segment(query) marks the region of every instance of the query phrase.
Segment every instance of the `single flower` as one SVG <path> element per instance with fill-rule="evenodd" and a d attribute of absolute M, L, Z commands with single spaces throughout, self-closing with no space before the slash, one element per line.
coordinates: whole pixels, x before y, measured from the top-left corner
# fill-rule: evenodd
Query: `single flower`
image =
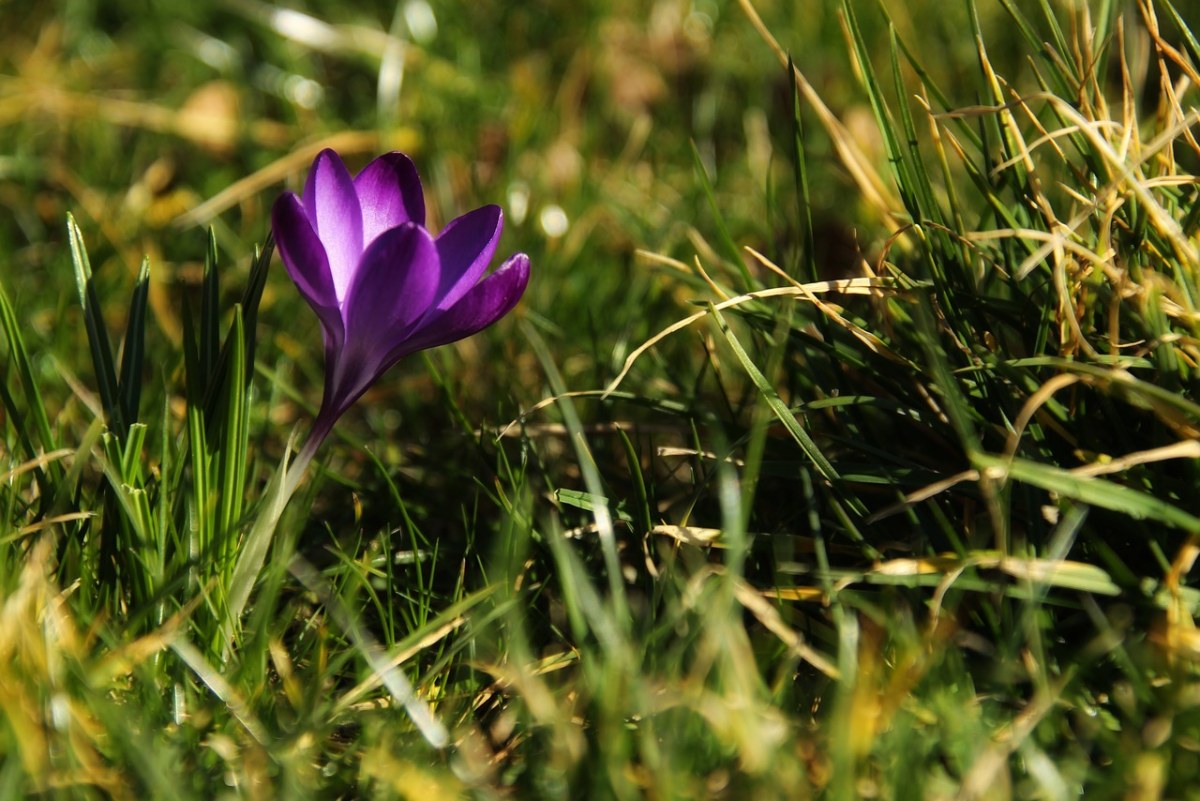
<path fill-rule="evenodd" d="M 501 235 L 503 216 L 500 207 L 490 204 L 456 218 L 434 237 L 425 227 L 425 206 L 420 180 L 411 159 L 397 151 L 378 157 L 352 178 L 337 153 L 324 149 L 315 159 L 302 195 L 286 192 L 273 204 L 272 221 L 277 248 L 292 279 L 320 319 L 324 334 L 326 374 L 323 403 L 305 448 L 311 454 L 341 416 L 386 370 L 408 354 L 462 339 L 490 325 L 513 308 L 525 290 L 529 276 L 528 256 L 517 253 L 485 277 Z"/>

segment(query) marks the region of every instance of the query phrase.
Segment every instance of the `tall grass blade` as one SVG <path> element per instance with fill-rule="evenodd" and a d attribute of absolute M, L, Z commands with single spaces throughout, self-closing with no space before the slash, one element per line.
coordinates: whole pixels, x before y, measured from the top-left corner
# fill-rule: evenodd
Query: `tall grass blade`
<path fill-rule="evenodd" d="M 799 86 L 792 79 L 795 67 L 789 54 L 786 70 L 786 76 L 791 89 L 792 118 L 792 150 L 794 177 L 799 215 L 801 221 L 803 242 L 801 282 L 813 282 L 819 280 L 816 258 L 815 234 L 808 174 L 808 166 L 804 138 L 801 97 Z"/>
<path fill-rule="evenodd" d="M 69 243 L 79 299 L 81 305 L 99 391 L 108 426 L 124 441 L 128 427 L 123 412 L 113 354 L 100 306 L 99 297 L 95 287 L 93 274 L 82 234 L 73 216 L 69 213 L 67 221 Z"/>
<path fill-rule="evenodd" d="M 884 146 L 895 184 L 900 192 L 902 201 L 912 221 L 920 222 L 923 217 L 919 202 L 913 192 L 914 184 L 909 165 L 896 133 L 896 126 L 873 69 L 871 58 L 864 41 L 857 17 L 849 0 L 842 0 L 840 8 L 849 30 L 858 71 L 875 117 L 877 128 L 883 138 Z"/>
<path fill-rule="evenodd" d="M 220 288 L 219 259 L 215 232 L 210 226 L 208 236 L 201 290 L 200 322 L 198 355 L 199 361 L 199 375 L 203 383 L 207 384 L 211 391 L 215 390 L 215 374 L 219 349 L 220 303 Z"/>
<path fill-rule="evenodd" d="M 259 502 L 254 523 L 241 543 L 227 580 L 225 614 L 223 624 L 224 647 L 228 653 L 233 647 L 240 630 L 241 619 L 271 547 L 277 527 L 291 494 L 292 487 L 288 485 L 290 447 L 288 452 L 277 468 Z"/>
<path fill-rule="evenodd" d="M 132 426 L 138 419 L 142 385 L 142 374 L 144 363 L 144 344 L 146 313 L 149 294 L 150 264 L 148 257 L 143 260 L 131 302 L 123 349 L 119 382 L 121 405 L 125 420 Z"/>
<path fill-rule="evenodd" d="M 236 305 L 234 319 L 227 340 L 230 356 L 221 408 L 224 428 L 221 446 L 218 479 L 220 494 L 215 535 L 220 543 L 223 562 L 227 559 L 234 545 L 236 526 L 242 514 L 248 442 L 248 396 L 246 384 L 247 373 L 244 362 L 246 351 L 242 306 Z"/>
<path fill-rule="evenodd" d="M 3 393 L 4 407 L 26 453 L 26 459 L 35 460 L 42 453 L 50 453 L 58 450 L 58 442 L 52 431 L 38 382 L 34 378 L 32 364 L 22 336 L 22 325 L 18 320 L 2 282 L 0 282 L 0 324 L 6 340 L 9 360 L 15 362 L 16 372 L 20 379 L 28 415 L 32 418 L 33 428 L 37 437 L 36 446 L 24 423 L 26 416 L 18 406 L 7 384 L 7 375 L 0 383 Z M 53 487 L 62 479 L 63 471 L 57 460 L 37 469 L 38 482 L 46 497 L 53 497 Z"/>

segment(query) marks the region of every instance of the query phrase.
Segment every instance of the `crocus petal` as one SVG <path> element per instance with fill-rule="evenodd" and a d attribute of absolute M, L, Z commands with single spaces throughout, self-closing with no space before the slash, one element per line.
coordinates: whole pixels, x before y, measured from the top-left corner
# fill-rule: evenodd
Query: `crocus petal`
<path fill-rule="evenodd" d="M 503 226 L 503 215 L 499 206 L 489 205 L 469 212 L 450 222 L 437 237 L 436 242 L 442 266 L 442 283 L 439 287 L 437 309 L 443 311 L 450 309 L 477 283 L 493 258 Z"/>
<path fill-rule="evenodd" d="M 390 363 L 414 352 L 450 343 L 471 335 L 490 325 L 511 310 L 520 299 L 528 283 L 530 272 L 530 264 L 527 254 L 516 254 L 490 275 L 470 289 L 462 299 L 449 310 L 433 314 L 421 328 L 388 355 Z"/>
<path fill-rule="evenodd" d="M 344 329 L 325 248 L 311 224 L 299 197 L 289 192 L 279 197 L 272 209 L 272 223 L 278 250 L 289 274 L 304 298 L 316 312 L 325 330 L 327 345 L 340 346 Z"/>
<path fill-rule="evenodd" d="M 411 222 L 385 232 L 368 248 L 351 285 L 343 310 L 347 328 L 345 346 L 335 356 L 333 366 L 327 365 L 325 396 L 321 408 L 337 417 L 350 407 L 396 360 L 391 355 L 403 341 L 414 323 L 423 317 L 435 299 L 440 273 L 437 251 L 432 238 L 423 227 Z"/>
<path fill-rule="evenodd" d="M 361 207 L 363 224 L 362 233 L 364 247 L 368 245 L 383 232 L 409 221 L 423 225 L 425 221 L 425 208 L 421 183 L 413 162 L 404 153 L 392 152 L 375 159 L 354 179 L 354 185 Z"/>
<path fill-rule="evenodd" d="M 384 354 L 398 340 L 407 334 L 412 324 L 423 317 L 435 299 L 440 280 L 440 263 L 433 239 L 422 226 L 409 222 L 383 233 L 366 250 L 349 289 L 343 309 L 343 316 L 347 325 L 347 347 L 365 348 Z"/>
<path fill-rule="evenodd" d="M 325 249 L 337 299 L 340 303 L 345 300 L 347 291 L 363 250 L 363 221 L 361 209 L 353 181 L 340 158 L 334 151 L 328 149 L 321 152 L 315 160 L 304 189 L 303 202 L 308 217 Z"/>

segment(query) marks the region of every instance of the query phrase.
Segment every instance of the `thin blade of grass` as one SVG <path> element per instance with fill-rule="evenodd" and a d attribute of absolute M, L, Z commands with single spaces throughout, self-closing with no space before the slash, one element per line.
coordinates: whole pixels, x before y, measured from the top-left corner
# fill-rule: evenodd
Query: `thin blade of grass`
<path fill-rule="evenodd" d="M 28 413 L 32 419 L 41 453 L 49 454 L 58 450 L 57 440 L 52 431 L 38 382 L 33 378 L 33 368 L 23 339 L 22 328 L 2 283 L 0 283 L 0 322 L 8 347 L 8 358 L 15 363 L 20 380 Z M 18 408 L 5 380 L 0 381 L 4 406 L 29 460 L 39 459 L 39 451 L 24 424 L 25 414 Z M 53 497 L 52 486 L 61 481 L 63 474 L 61 466 L 54 460 L 44 466 L 39 465 L 37 469 L 39 486 L 48 497 Z"/>
<path fill-rule="evenodd" d="M 101 311 L 91 266 L 81 232 L 73 216 L 68 214 L 67 225 L 70 250 L 80 304 L 83 310 L 85 326 L 93 361 L 98 389 L 109 427 L 123 440 L 127 433 L 126 423 L 123 413 L 112 349 Z"/>
<path fill-rule="evenodd" d="M 618 428 L 617 432 L 623 447 L 630 475 L 630 480 L 634 490 L 633 519 L 639 528 L 638 533 L 643 534 L 650 531 L 653 526 L 653 520 L 650 507 L 649 496 L 647 492 L 639 455 L 632 442 L 623 428 Z"/>
<path fill-rule="evenodd" d="M 201 380 L 211 388 L 213 384 L 220 342 L 219 326 L 220 322 L 220 282 L 217 245 L 215 232 L 210 226 L 208 234 L 203 277 L 201 287 L 200 327 L 198 355 Z"/>
<path fill-rule="evenodd" d="M 1192 534 L 1200 533 L 1200 517 L 1195 516 L 1164 500 L 1120 484 L 1092 476 L 1082 476 L 1066 469 L 1018 458 L 1009 460 L 977 452 L 971 461 L 982 472 L 987 471 L 995 478 L 1020 481 L 1077 501 L 1124 514 L 1134 519 L 1149 519 L 1158 521 Z"/>
<path fill-rule="evenodd" d="M 800 90 L 791 78 L 794 73 L 795 66 L 789 54 L 786 70 L 786 76 L 791 86 L 792 118 L 792 140 L 794 179 L 796 186 L 798 209 L 803 231 L 802 282 L 814 282 L 818 280 L 815 235 L 812 213 L 812 202 L 809 185 L 807 160 L 804 138 Z"/>
<path fill-rule="evenodd" d="M 222 552 L 227 557 L 232 553 L 235 537 L 235 528 L 242 514 L 248 442 L 246 371 L 244 363 L 245 355 L 245 334 L 242 307 L 237 304 L 227 342 L 230 346 L 230 361 L 222 404 L 223 416 L 223 439 L 221 448 L 218 481 L 220 489 L 216 530 Z"/>
<path fill-rule="evenodd" d="M 262 496 L 254 524 L 242 542 L 236 561 L 228 577 L 226 596 L 225 618 L 223 622 L 225 645 L 227 651 L 233 648 L 243 612 L 264 564 L 275 534 L 276 528 L 290 497 L 290 489 L 287 485 L 290 449 L 276 470 Z"/>
<path fill-rule="evenodd" d="M 144 342 L 146 313 L 149 294 L 150 270 L 150 262 L 147 256 L 143 260 L 136 285 L 132 296 L 122 355 L 119 382 L 121 405 L 125 419 L 131 426 L 137 422 L 139 415 L 139 407 L 142 388 L 142 375 L 144 359 Z"/>

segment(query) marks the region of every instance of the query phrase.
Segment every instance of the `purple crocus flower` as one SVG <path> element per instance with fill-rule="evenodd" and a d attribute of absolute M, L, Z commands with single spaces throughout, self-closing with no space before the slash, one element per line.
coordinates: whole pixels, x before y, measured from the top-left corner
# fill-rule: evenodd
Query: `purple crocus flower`
<path fill-rule="evenodd" d="M 337 153 L 326 149 L 316 157 L 302 195 L 286 192 L 274 204 L 272 218 L 275 240 L 285 266 L 299 290 L 318 315 L 324 332 L 326 377 L 322 406 L 301 456 L 309 458 L 337 420 L 386 370 L 408 354 L 462 339 L 490 325 L 515 307 L 529 279 L 529 260 L 525 254 L 516 254 L 484 278 L 502 232 L 503 216 L 500 207 L 491 204 L 459 216 L 434 237 L 426 228 L 423 190 L 414 165 L 406 155 L 394 152 L 378 157 L 352 178 Z"/>

